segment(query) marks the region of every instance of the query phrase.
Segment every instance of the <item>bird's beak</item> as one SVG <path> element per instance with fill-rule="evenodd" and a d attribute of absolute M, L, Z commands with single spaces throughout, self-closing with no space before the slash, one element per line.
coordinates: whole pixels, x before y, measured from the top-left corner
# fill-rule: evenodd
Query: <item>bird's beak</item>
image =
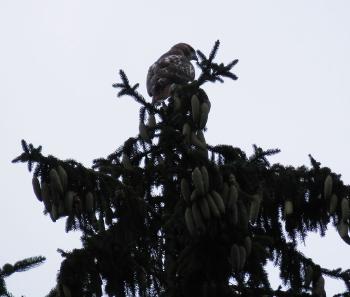
<path fill-rule="evenodd" d="M 191 56 L 190 60 L 193 60 L 198 61 L 198 56 L 197 58 L 196 52 L 193 52 Z"/>

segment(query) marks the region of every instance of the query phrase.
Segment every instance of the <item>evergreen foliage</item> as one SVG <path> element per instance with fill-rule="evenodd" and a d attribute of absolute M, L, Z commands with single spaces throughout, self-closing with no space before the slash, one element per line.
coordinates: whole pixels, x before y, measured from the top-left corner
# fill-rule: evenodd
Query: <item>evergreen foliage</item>
<path fill-rule="evenodd" d="M 13 297 L 13 295 L 9 292 L 8 292 L 6 287 L 5 278 L 8 277 L 13 274 L 13 273 L 26 271 L 37 266 L 41 264 L 45 261 L 45 258 L 41 256 L 37 256 L 39 257 L 35 257 L 27 258 L 23 260 L 19 261 L 14 264 L 13 265 L 8 263 L 4 264 L 2 268 L 0 270 L 0 296 L 9 297 Z"/>
<path fill-rule="evenodd" d="M 66 218 L 66 231 L 81 229 L 83 247 L 69 252 L 59 251 L 64 258 L 57 279 L 57 285 L 48 296 L 102 296 L 103 292 L 110 296 L 164 296 L 169 297 L 208 296 L 325 296 L 323 275 L 344 280 L 348 291 L 336 296 L 348 296 L 350 291 L 350 270 L 324 268 L 297 250 L 297 240 L 304 241 L 309 232 L 316 231 L 323 237 L 330 223 L 337 227 L 341 238 L 349 244 L 349 186 L 344 185 L 339 176 L 310 157 L 311 168 L 269 164 L 268 157 L 280 151 L 275 149 L 266 150 L 254 145 L 254 154 L 248 157 L 241 149 L 227 145 L 211 145 L 206 143 L 204 134 L 211 103 L 202 86 L 206 82 L 223 82 L 223 78 L 238 79 L 232 71 L 238 60 L 226 64 L 213 62 L 220 44 L 217 41 L 208 57 L 198 50 L 200 75 L 196 81 L 185 85 L 173 85 L 170 101 L 156 106 L 149 103 L 137 92 L 138 84 L 132 86 L 124 72 L 120 71 L 121 82 L 114 85 L 119 91 L 118 96 L 128 95 L 141 105 L 139 135 L 130 138 L 108 157 L 94 160 L 92 168 L 87 168 L 73 160 L 62 161 L 52 156 L 44 156 L 40 149 L 22 140 L 23 153 L 13 161 L 27 163 L 29 170 L 33 170 L 34 191 L 53 221 Z M 282 282 L 288 289 L 272 290 L 264 265 L 270 260 L 279 268 Z"/>

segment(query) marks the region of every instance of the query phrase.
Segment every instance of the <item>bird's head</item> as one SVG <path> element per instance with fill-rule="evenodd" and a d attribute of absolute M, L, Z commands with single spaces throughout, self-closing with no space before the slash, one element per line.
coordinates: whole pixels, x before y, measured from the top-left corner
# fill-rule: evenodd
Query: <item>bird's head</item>
<path fill-rule="evenodd" d="M 197 61 L 198 60 L 197 58 L 196 51 L 189 45 L 185 43 L 179 43 L 175 45 L 171 48 L 171 51 L 175 51 L 180 53 L 187 57 L 189 60 L 193 60 Z"/>

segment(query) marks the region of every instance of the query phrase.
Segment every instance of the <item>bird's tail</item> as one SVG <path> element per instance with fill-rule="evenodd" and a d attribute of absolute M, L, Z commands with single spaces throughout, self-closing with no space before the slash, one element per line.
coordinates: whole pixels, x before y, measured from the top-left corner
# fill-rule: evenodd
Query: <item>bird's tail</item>
<path fill-rule="evenodd" d="M 153 104 L 159 101 L 161 101 L 167 99 L 169 96 L 170 98 L 170 85 L 165 86 L 162 90 L 161 90 L 155 94 L 154 94 L 152 102 Z"/>

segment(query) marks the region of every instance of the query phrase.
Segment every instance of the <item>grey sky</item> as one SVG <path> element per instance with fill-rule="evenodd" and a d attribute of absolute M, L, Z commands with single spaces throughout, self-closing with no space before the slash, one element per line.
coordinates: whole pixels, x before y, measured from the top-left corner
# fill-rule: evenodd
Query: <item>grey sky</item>
<path fill-rule="evenodd" d="M 53 224 L 48 217 L 42 215 L 42 205 L 36 200 L 31 187 L 31 176 L 24 165 L 13 165 L 9 162 L 21 152 L 20 141 L 22 137 L 36 145 L 42 144 L 44 154 L 52 154 L 62 159 L 73 158 L 89 167 L 94 158 L 105 156 L 121 145 L 126 138 L 137 133 L 138 121 L 138 105 L 126 98 L 116 99 L 116 90 L 110 86 L 118 80 L 117 70 L 123 68 L 132 82 L 141 82 L 140 91 L 145 94 L 145 78 L 149 65 L 176 42 L 186 42 L 207 53 L 218 38 L 222 44 L 217 59 L 226 62 L 240 58 L 236 70 L 239 81 L 204 86 L 212 103 L 206 138 L 212 144 L 222 143 L 235 145 L 250 153 L 253 142 L 265 148 L 279 148 L 283 151 L 270 161 L 297 166 L 309 163 L 308 156 L 309 152 L 324 165 L 341 174 L 346 183 L 350 182 L 349 154 L 350 66 L 350 1 L 296 1 L 219 1 L 213 6 L 213 1 L 130 1 L 52 0 L 32 1 L 0 0 L 0 130 L 2 141 L 0 160 L 1 211 L 0 222 L 2 237 L 0 252 L 0 264 L 36 255 L 45 255 L 48 261 L 39 268 L 8 279 L 9 288 L 17 297 L 24 293 L 27 297 L 42 296 L 53 287 L 60 260 L 55 248 L 70 249 L 80 246 L 78 234 L 65 234 L 63 221 Z M 347 264 L 344 258 L 349 249 L 333 231 L 321 241 L 315 235 L 308 241 L 310 248 L 302 250 L 328 268 Z M 338 291 L 340 284 L 326 279 L 326 288 L 330 295 Z"/>

